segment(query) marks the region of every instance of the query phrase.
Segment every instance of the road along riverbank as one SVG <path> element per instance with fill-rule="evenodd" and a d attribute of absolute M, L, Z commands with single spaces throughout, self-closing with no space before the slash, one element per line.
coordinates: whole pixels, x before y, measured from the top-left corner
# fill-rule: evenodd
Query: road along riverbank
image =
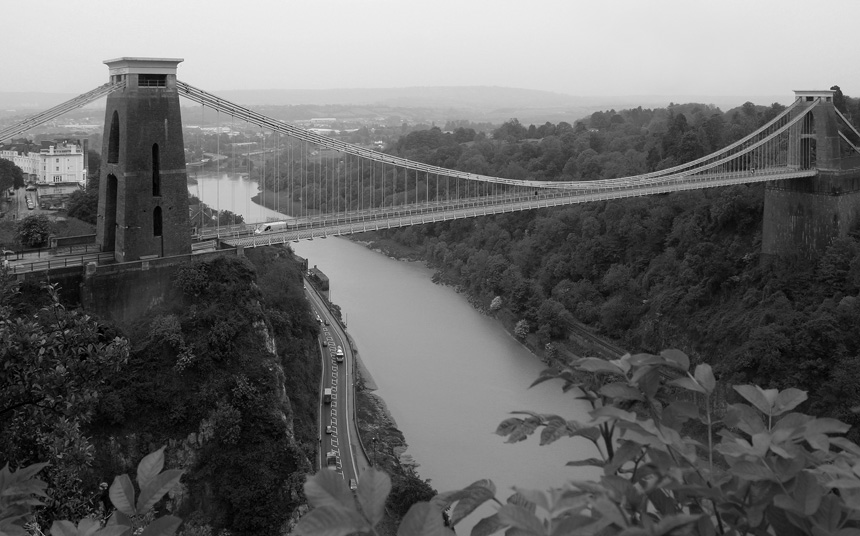
<path fill-rule="evenodd" d="M 478 312 L 452 288 L 432 283 L 432 272 L 421 263 L 396 261 L 343 238 L 327 238 L 293 244 L 295 251 L 329 276 L 331 298 L 349 317 L 349 331 L 378 389 L 373 393 L 383 398 L 397 427 L 409 441 L 408 452 L 420 465 L 417 471 L 439 491 L 457 490 L 485 477 L 494 480 L 501 502 L 512 494 L 511 486 L 542 489 L 562 486 L 569 480 L 593 476 L 585 470 L 565 466 L 567 462 L 597 455 L 586 440 L 565 439 L 541 448 L 537 437 L 511 445 L 493 433 L 512 411 L 527 410 L 581 420 L 589 418 L 574 393 L 562 393 L 561 386 L 550 381 L 529 389 L 544 366 L 495 320 Z M 473 522 L 494 511 L 489 506 L 474 516 Z M 461 533 L 468 533 L 471 527 L 463 526 Z"/>

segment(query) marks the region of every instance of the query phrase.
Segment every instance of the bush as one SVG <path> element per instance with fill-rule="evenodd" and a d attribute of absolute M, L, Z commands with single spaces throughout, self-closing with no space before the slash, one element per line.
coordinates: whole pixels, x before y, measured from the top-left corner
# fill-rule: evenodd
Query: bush
<path fill-rule="evenodd" d="M 47 245 L 51 232 L 51 224 L 49 219 L 45 215 L 40 214 L 27 217 L 19 221 L 16 227 L 16 239 L 22 246 L 32 248 L 43 247 Z"/>

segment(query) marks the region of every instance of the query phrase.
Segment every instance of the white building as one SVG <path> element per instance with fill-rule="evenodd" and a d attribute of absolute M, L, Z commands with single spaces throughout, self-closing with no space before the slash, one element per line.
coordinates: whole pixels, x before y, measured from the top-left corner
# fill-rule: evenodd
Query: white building
<path fill-rule="evenodd" d="M 80 146 L 63 142 L 41 150 L 38 154 L 34 153 L 20 153 L 10 150 L 0 151 L 0 157 L 11 161 L 21 168 L 24 174 L 35 179 L 37 183 L 57 184 L 62 183 L 76 183 L 82 186 L 86 185 L 87 170 L 84 166 L 84 155 Z"/>

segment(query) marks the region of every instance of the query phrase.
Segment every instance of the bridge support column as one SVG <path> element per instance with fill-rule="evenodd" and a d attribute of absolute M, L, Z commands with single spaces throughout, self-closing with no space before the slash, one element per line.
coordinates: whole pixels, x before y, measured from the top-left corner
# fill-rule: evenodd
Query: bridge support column
<path fill-rule="evenodd" d="M 160 257 L 191 253 L 187 182 L 182 128 L 178 92 L 176 86 L 176 66 L 182 59 L 146 58 L 120 58 L 104 62 L 109 66 L 111 82 L 126 81 L 126 87 L 107 96 L 96 239 L 103 252 L 113 251 L 117 262 L 126 262 L 152 256 Z"/>
<path fill-rule="evenodd" d="M 792 129 L 788 147 L 789 165 L 802 169 L 816 168 L 820 171 L 816 177 L 767 182 L 765 194 L 762 242 L 763 258 L 784 257 L 813 258 L 823 252 L 835 238 L 844 237 L 860 218 L 860 156 L 841 139 L 840 131 L 847 128 L 840 119 L 833 104 L 833 90 L 821 91 L 796 91 L 796 98 L 801 101 L 796 114 L 805 113 L 811 103 L 819 103 Z"/>

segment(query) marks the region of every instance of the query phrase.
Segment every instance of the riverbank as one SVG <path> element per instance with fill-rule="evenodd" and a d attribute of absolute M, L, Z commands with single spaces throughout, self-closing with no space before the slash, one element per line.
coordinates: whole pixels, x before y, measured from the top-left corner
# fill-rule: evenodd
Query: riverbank
<path fill-rule="evenodd" d="M 581 356 L 597 356 L 614 359 L 618 358 L 623 352 L 606 351 L 613 344 L 599 341 L 597 337 L 579 330 L 573 330 L 565 340 L 554 340 L 550 345 L 542 344 L 535 333 L 529 333 L 525 338 L 515 337 L 514 330 L 519 319 L 505 308 L 492 312 L 490 305 L 465 292 L 456 282 L 447 280 L 437 271 L 432 278 L 434 283 L 450 286 L 465 298 L 475 310 L 498 321 L 509 335 L 514 338 L 546 365 L 566 363 Z M 420 250 L 380 236 L 375 231 L 358 235 L 349 236 L 352 241 L 395 260 L 426 263 L 426 259 L 421 255 Z"/>

